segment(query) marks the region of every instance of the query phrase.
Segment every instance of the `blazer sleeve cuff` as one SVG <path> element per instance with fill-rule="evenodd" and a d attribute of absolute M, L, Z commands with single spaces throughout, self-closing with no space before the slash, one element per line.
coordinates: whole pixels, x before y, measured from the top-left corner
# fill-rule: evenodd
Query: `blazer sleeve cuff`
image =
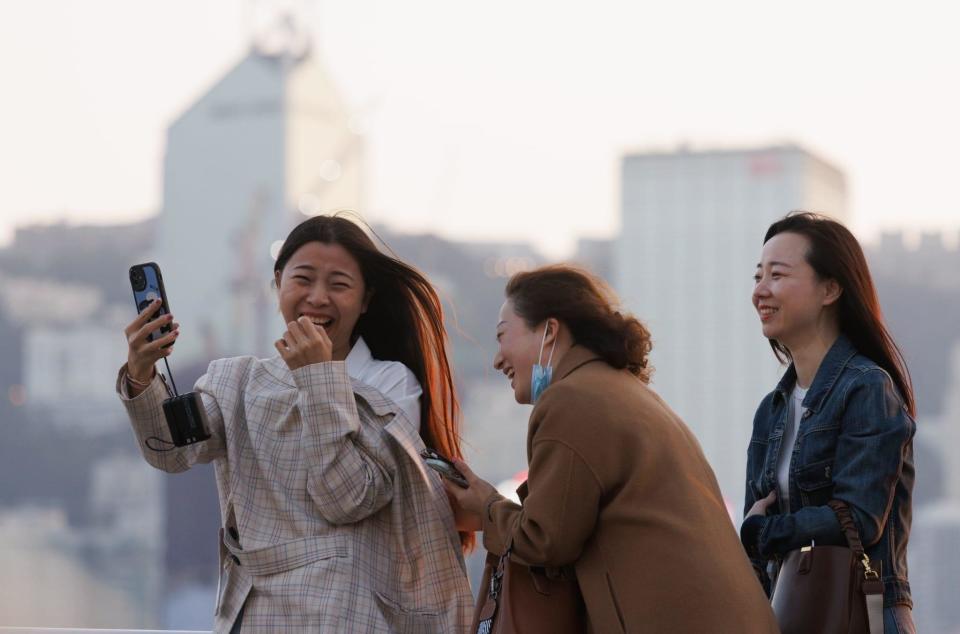
<path fill-rule="evenodd" d="M 352 394 L 352 385 L 346 369 L 346 363 L 342 361 L 331 361 L 327 362 L 320 362 L 306 365 L 291 371 L 292 377 L 296 386 L 303 390 L 308 390 L 322 387 Z"/>
<path fill-rule="evenodd" d="M 129 387 L 127 381 L 127 365 L 125 362 L 118 372 L 115 386 L 117 394 L 124 403 L 136 401 L 145 401 L 150 399 L 143 395 L 152 391 L 156 392 L 156 384 L 160 385 L 160 393 L 169 396 L 174 396 L 167 385 L 163 376 L 159 371 L 155 372 L 154 376 L 147 387 L 136 396 L 131 396 L 129 392 Z"/>

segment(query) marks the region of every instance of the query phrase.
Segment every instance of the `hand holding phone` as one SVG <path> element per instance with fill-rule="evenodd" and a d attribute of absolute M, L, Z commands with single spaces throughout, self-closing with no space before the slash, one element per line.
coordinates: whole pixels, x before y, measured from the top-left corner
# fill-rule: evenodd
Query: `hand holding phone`
<path fill-rule="evenodd" d="M 426 464 L 439 473 L 443 477 L 449 480 L 461 488 L 468 488 L 469 485 L 466 479 L 455 467 L 452 462 L 442 456 L 432 449 L 426 448 L 420 454 Z"/>
<path fill-rule="evenodd" d="M 179 334 L 178 327 L 170 313 L 159 267 L 153 262 L 132 266 L 129 271 L 129 276 L 136 306 L 139 314 L 125 329 L 128 345 L 128 375 L 133 381 L 146 382 L 152 378 L 155 361 L 170 355 L 172 346 Z"/>
<path fill-rule="evenodd" d="M 206 440 L 211 437 L 205 410 L 200 394 L 196 392 L 178 394 L 166 357 L 172 353 L 172 346 L 179 334 L 178 325 L 173 321 L 159 268 L 154 262 L 131 266 L 129 276 L 139 316 L 125 329 L 129 346 L 127 370 L 128 386 L 131 396 L 135 396 L 144 390 L 154 375 L 154 364 L 164 357 L 174 394 L 161 403 L 170 432 L 170 441 L 155 436 L 145 440 L 146 447 L 154 451 L 166 451 Z M 150 441 L 173 446 L 164 448 L 151 445 Z"/>

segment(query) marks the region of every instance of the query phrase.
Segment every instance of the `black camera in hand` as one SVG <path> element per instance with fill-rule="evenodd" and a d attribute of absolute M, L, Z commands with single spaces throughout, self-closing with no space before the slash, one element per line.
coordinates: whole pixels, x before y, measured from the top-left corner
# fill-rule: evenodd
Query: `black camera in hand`
<path fill-rule="evenodd" d="M 173 443 L 177 448 L 210 439 L 205 410 L 198 392 L 190 392 L 166 399 L 162 405 Z"/>

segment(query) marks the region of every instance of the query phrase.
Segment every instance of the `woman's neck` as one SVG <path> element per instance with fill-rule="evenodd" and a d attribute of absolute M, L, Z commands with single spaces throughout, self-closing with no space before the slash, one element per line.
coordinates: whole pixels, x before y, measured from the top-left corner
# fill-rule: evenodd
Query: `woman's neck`
<path fill-rule="evenodd" d="M 787 347 L 791 356 L 797 376 L 797 386 L 806 389 L 810 387 L 824 358 L 839 336 L 839 328 L 833 327 L 820 329 L 812 336 L 805 339 L 801 342 Z"/>
<path fill-rule="evenodd" d="M 334 347 L 332 354 L 332 361 L 345 361 L 349 355 L 359 338 L 359 335 L 353 335 L 349 342 L 345 347 L 341 348 Z"/>

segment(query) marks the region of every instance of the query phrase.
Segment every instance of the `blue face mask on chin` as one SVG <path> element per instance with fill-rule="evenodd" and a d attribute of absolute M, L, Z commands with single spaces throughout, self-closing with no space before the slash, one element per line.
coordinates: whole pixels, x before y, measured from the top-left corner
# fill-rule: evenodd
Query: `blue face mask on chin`
<path fill-rule="evenodd" d="M 535 404 L 543 392 L 551 384 L 553 371 L 552 364 L 552 359 L 556 345 L 556 337 L 553 343 L 546 368 L 540 364 L 548 328 L 545 328 L 537 363 L 533 365 L 532 371 L 531 388 L 531 404 Z"/>

